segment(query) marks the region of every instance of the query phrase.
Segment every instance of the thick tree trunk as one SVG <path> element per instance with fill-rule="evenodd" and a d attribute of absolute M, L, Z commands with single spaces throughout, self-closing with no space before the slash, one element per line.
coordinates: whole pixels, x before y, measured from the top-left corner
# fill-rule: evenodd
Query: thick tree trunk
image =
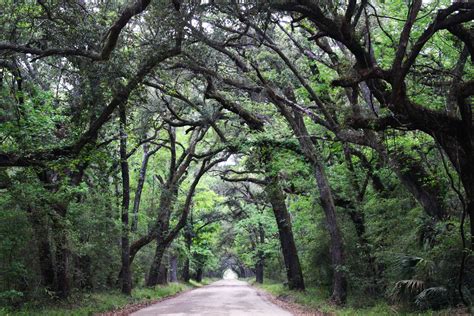
<path fill-rule="evenodd" d="M 165 264 L 161 264 L 159 270 L 159 274 L 157 284 L 164 285 L 168 284 L 168 268 Z"/>
<path fill-rule="evenodd" d="M 196 271 L 195 277 L 195 281 L 198 282 L 202 282 L 203 274 L 203 270 L 202 266 L 199 266 Z"/>
<path fill-rule="evenodd" d="M 238 271 L 238 276 L 241 278 L 246 278 L 248 276 L 247 272 L 248 272 L 246 268 L 240 263 L 239 262 Z"/>
<path fill-rule="evenodd" d="M 280 103 L 276 103 L 297 137 L 304 155 L 311 164 L 317 184 L 320 196 L 321 205 L 325 214 L 327 227 L 330 238 L 330 252 L 333 269 L 333 286 L 331 300 L 337 304 L 344 304 L 347 294 L 347 280 L 343 270 L 345 263 L 344 248 L 342 236 L 338 224 L 334 199 L 330 185 L 324 170 L 324 167 L 318 155 L 317 144 L 310 136 L 306 128 L 303 118 L 299 112 L 293 110 L 291 114 L 286 107 Z M 290 90 L 286 94 L 293 100 L 295 99 Z"/>
<path fill-rule="evenodd" d="M 66 298 L 69 296 L 71 288 L 71 280 L 69 271 L 70 259 L 70 252 L 68 242 L 67 228 L 65 224 L 69 200 L 62 203 L 53 203 L 52 208 L 55 214 L 51 217 L 52 223 L 51 227 L 52 233 L 52 241 L 54 244 L 54 248 L 55 280 L 53 288 L 57 293 L 58 297 L 62 298 Z M 60 176 L 56 171 L 45 169 L 37 174 L 40 180 L 48 190 L 54 194 L 59 188 Z M 71 179 L 70 185 L 74 186 L 78 185 L 82 178 L 85 165 L 81 165 L 78 172 L 68 174 Z M 49 263 L 45 261 L 45 269 L 48 269 Z"/>
<path fill-rule="evenodd" d="M 342 236 L 338 224 L 335 207 L 330 187 L 322 165 L 319 161 L 316 161 L 315 165 L 313 165 L 320 195 L 320 200 L 326 217 L 327 227 L 330 237 L 330 251 L 333 268 L 333 292 L 331 298 L 336 304 L 340 304 L 344 303 L 347 295 L 347 281 L 344 272 L 341 270 L 344 266 L 345 262 Z"/>
<path fill-rule="evenodd" d="M 189 228 L 185 232 L 185 242 L 187 250 L 187 254 L 185 258 L 182 274 L 182 278 L 184 282 L 189 282 L 190 278 L 190 259 L 189 257 L 191 252 L 192 240 L 192 234 Z"/>
<path fill-rule="evenodd" d="M 177 254 L 172 254 L 170 257 L 170 282 L 178 282 L 178 276 L 177 278 L 178 268 L 178 258 Z"/>
<path fill-rule="evenodd" d="M 68 241 L 68 236 L 65 221 L 67 210 L 67 205 L 61 204 L 54 204 L 53 208 L 57 216 L 54 216 L 52 225 L 53 239 L 55 247 L 55 256 L 56 276 L 55 289 L 59 298 L 66 298 L 69 296 L 71 288 L 71 280 L 69 271 L 70 259 L 70 253 Z"/>
<path fill-rule="evenodd" d="M 470 224 L 471 242 L 471 251 L 474 251 L 474 198 L 472 198 L 467 204 L 466 211 L 470 219 Z"/>
<path fill-rule="evenodd" d="M 154 258 L 149 270 L 148 277 L 146 281 L 146 286 L 154 286 L 159 283 L 160 275 L 160 267 L 162 263 L 163 256 L 169 244 L 165 244 L 165 240 L 169 232 L 170 218 L 171 213 L 174 202 L 176 198 L 177 192 L 177 188 L 175 187 L 167 188 L 163 188 L 160 197 L 160 213 L 158 216 L 156 227 L 157 228 L 156 239 L 156 245 Z"/>
<path fill-rule="evenodd" d="M 190 278 L 190 262 L 189 258 L 186 257 L 183 265 L 182 278 L 184 282 L 189 282 Z"/>
<path fill-rule="evenodd" d="M 151 287 L 156 285 L 159 284 L 159 281 L 162 280 L 162 274 L 163 270 L 159 268 L 162 266 L 162 261 L 164 254 L 165 251 L 167 247 L 164 245 L 158 240 L 157 239 L 157 244 L 154 257 L 149 271 L 147 280 L 146 281 L 146 285 Z"/>
<path fill-rule="evenodd" d="M 49 226 L 47 222 L 39 212 L 35 209 L 30 209 L 29 213 L 29 218 L 33 231 L 38 252 L 38 257 L 40 266 L 40 270 L 42 278 L 42 285 L 46 288 L 50 290 L 54 289 L 55 272 L 53 262 L 53 256 L 51 250 L 51 246 L 49 238 Z"/>
<path fill-rule="evenodd" d="M 292 230 L 291 218 L 285 203 L 285 195 L 278 182 L 276 176 L 267 177 L 268 183 L 265 189 L 268 198 L 272 206 L 278 228 L 280 242 L 284 259 L 287 275 L 289 288 L 292 290 L 304 290 L 305 288 L 302 272 Z"/>
<path fill-rule="evenodd" d="M 264 264 L 262 260 L 258 259 L 257 258 L 257 262 L 255 265 L 255 272 L 256 282 L 261 284 L 263 283 L 264 275 Z"/>
<path fill-rule="evenodd" d="M 337 304 L 344 304 L 347 294 L 347 280 L 343 271 L 345 263 L 343 239 L 338 224 L 335 205 L 331 189 L 316 147 L 317 143 L 311 138 L 306 128 L 303 118 L 300 113 L 294 110 L 291 113 L 278 99 L 273 93 L 270 96 L 278 107 L 297 137 L 304 155 L 311 165 L 315 176 L 320 196 L 321 205 L 325 214 L 327 227 L 330 238 L 330 252 L 333 269 L 333 291 L 331 300 Z M 290 100 L 295 100 L 291 90 L 285 91 Z"/>
<path fill-rule="evenodd" d="M 55 233 L 54 238 L 56 249 L 55 257 L 56 271 L 56 285 L 55 287 L 59 297 L 62 298 L 66 298 L 69 296 L 71 288 L 71 283 L 69 271 L 69 267 L 70 253 L 68 245 L 67 233 L 62 225 L 58 225 L 54 231 Z"/>
<path fill-rule="evenodd" d="M 470 248 L 473 252 L 474 250 L 474 168 L 473 166 L 473 171 L 471 176 L 465 175 L 464 178 L 463 185 L 465 189 L 466 195 L 466 199 L 465 203 L 466 207 L 466 213 L 470 220 Z"/>

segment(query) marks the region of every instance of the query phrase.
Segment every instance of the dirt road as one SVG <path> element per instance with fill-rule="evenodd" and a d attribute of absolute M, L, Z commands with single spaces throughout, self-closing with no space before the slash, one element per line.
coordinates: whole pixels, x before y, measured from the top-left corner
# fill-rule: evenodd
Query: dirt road
<path fill-rule="evenodd" d="M 134 316 L 140 316 L 161 315 L 159 316 L 172 315 L 176 316 L 183 315 L 213 315 L 225 316 L 258 315 L 289 316 L 292 314 L 275 305 L 262 296 L 245 282 L 237 280 L 221 280 L 210 285 L 194 290 L 187 292 L 173 298 L 158 303 L 138 311 L 132 314 Z"/>

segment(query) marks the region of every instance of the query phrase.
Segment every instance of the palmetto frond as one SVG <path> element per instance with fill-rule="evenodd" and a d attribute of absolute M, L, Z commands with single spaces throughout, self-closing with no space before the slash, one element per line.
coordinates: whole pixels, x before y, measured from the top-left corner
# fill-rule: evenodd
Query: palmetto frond
<path fill-rule="evenodd" d="M 448 304 L 449 300 L 448 299 L 448 290 L 444 287 L 431 287 L 424 290 L 418 294 L 415 298 L 415 303 L 419 308 L 424 309 L 436 309 L 444 306 Z"/>
<path fill-rule="evenodd" d="M 413 279 L 406 280 L 401 280 L 396 283 L 393 289 L 392 296 L 398 301 L 410 299 L 417 295 L 425 289 L 425 282 L 421 280 Z"/>

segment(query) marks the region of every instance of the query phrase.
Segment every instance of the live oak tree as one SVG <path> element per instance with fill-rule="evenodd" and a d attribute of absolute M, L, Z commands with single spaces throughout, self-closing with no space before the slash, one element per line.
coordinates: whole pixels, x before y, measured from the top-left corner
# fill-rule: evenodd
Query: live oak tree
<path fill-rule="evenodd" d="M 339 139 L 378 148 L 381 153 L 385 152 L 377 138 L 377 134 L 369 134 L 363 140 L 356 130 L 348 130 L 342 126 L 329 108 L 326 100 L 318 96 L 299 70 L 293 65 L 284 52 L 270 37 L 271 29 L 268 25 L 273 22 L 267 15 L 265 31 L 248 18 L 248 12 L 252 12 L 252 6 L 241 8 L 237 6 L 224 7 L 223 12 L 230 13 L 236 21 L 240 22 L 242 26 L 234 28 L 225 25 L 218 20 L 207 20 L 217 29 L 221 29 L 233 35 L 223 42 L 207 38 L 204 30 L 195 30 L 207 45 L 230 58 L 242 72 L 247 73 L 253 68 L 261 84 L 260 89 L 266 92 L 271 100 L 278 106 L 293 128 L 300 142 L 311 137 L 302 130 L 298 131 L 299 127 L 285 107 L 289 106 L 297 116 L 299 112 L 308 116 L 315 122 L 334 132 Z M 390 73 L 381 71 L 377 73 L 379 68 L 375 67 L 372 69 L 374 57 L 370 46 L 366 52 L 363 45 L 370 45 L 370 33 L 367 37 L 365 43 L 350 35 L 356 31 L 351 32 L 349 26 L 353 15 L 357 13 L 353 27 L 355 28 L 365 9 L 366 3 L 360 4 L 356 11 L 356 2 L 351 2 L 348 6 L 345 17 L 346 23 L 339 26 L 339 21 L 323 18 L 325 7 L 316 5 L 296 2 L 269 3 L 272 8 L 300 13 L 302 17 L 293 17 L 297 24 L 306 18 L 314 23 L 314 27 L 306 25 L 299 26 L 309 31 L 312 37 L 323 52 L 334 55 L 334 51 L 328 46 L 323 37 L 328 37 L 341 43 L 354 55 L 358 70 L 361 74 L 365 69 L 370 68 L 370 73 L 359 75 L 352 84 L 348 84 L 343 80 L 334 80 L 332 84 L 352 88 L 353 92 L 349 91 L 348 98 L 354 108 L 354 114 L 350 119 L 360 116 L 360 107 L 357 103 L 357 97 L 358 89 L 353 89 L 354 85 L 364 83 L 364 79 L 379 79 L 388 80 Z M 311 100 L 322 116 L 304 106 L 299 106 L 291 96 L 285 95 L 286 86 L 280 87 L 281 95 L 272 87 L 273 83 L 268 81 L 259 69 L 258 64 L 258 59 L 253 58 L 246 64 L 245 60 L 251 56 L 244 52 L 250 43 L 260 43 L 267 47 L 278 55 L 295 78 L 303 87 Z M 437 204 L 439 199 L 436 195 L 436 191 L 431 192 L 418 182 L 424 176 L 418 172 L 412 172 L 414 179 L 406 172 L 399 170 L 405 168 L 399 166 L 400 161 L 394 157 L 391 160 L 401 179 L 426 208 L 429 214 L 442 218 L 443 211 Z M 410 66 L 415 60 L 419 50 L 434 32 L 443 28 L 451 28 L 451 23 L 455 24 L 472 19 L 470 5 L 456 4 L 447 9 L 439 12 L 437 19 L 447 19 L 451 13 L 460 10 L 459 14 L 444 26 L 433 25 L 415 44 L 415 50 L 409 57 L 404 71 L 407 73 Z M 398 62 L 395 58 L 394 64 L 402 62 L 400 52 L 404 51 L 411 26 L 417 14 L 410 18 L 403 29 L 408 33 L 401 37 L 398 49 Z M 222 77 L 222 83 L 248 91 L 259 89 L 254 86 L 248 85 Z M 371 99 L 381 99 L 380 85 L 370 90 L 372 82 L 368 82 L 365 87 L 370 95 L 369 105 L 373 107 Z M 323 176 L 317 176 L 322 193 L 328 190 L 323 187 L 330 188 Z M 337 294 L 345 286 L 335 286 L 335 301 L 344 301 L 344 294 Z M 338 16 L 337 8 L 329 6 L 328 16 Z M 208 74 L 212 72 L 208 69 L 198 68 L 193 65 L 194 71 Z M 325 204 L 330 210 L 335 208 L 331 198 L 327 198 Z M 309 142 L 302 147 L 308 154 L 313 144 Z M 420 10 L 421 3 L 414 4 L 415 10 Z M 386 92 L 383 101 L 387 102 L 390 93 Z M 322 170 L 321 165 L 315 162 L 316 170 Z M 317 34 L 313 29 L 319 29 L 321 33 Z M 398 71 L 394 65 L 391 72 Z M 311 51 L 307 51 L 307 55 L 314 55 Z M 337 241 L 341 237 L 335 237 L 335 245 Z M 336 57 L 331 55 L 332 63 Z M 360 127 L 352 122 L 351 126 Z M 342 30 L 337 34 L 338 27 Z M 365 21 L 369 21 L 367 15 Z M 376 92 L 380 92 L 378 98 Z M 352 102 L 354 95 L 356 100 Z M 334 210 L 328 214 L 334 214 Z M 338 284 L 344 284 L 343 280 Z M 370 28 L 365 30 L 371 32 Z M 340 263 L 344 262 L 334 259 Z M 455 27 L 462 30 L 462 27 Z M 376 88 L 380 90 L 373 91 Z M 337 248 L 342 249 L 339 245 Z"/>
<path fill-rule="evenodd" d="M 380 299 L 388 292 L 417 309 L 437 308 L 469 301 L 469 291 L 473 291 L 474 186 L 472 118 L 473 70 L 473 5 L 467 2 L 286 0 L 249 2 L 136 0 L 132 1 L 95 1 L 8 3 L 0 9 L 0 252 L 0 304 L 17 304 L 46 295 L 65 298 L 73 291 L 108 290 L 120 284 L 122 292 L 129 295 L 137 287 L 210 276 L 232 267 L 242 276 L 255 275 L 257 283 L 271 278 L 286 283 L 290 289 L 321 288 L 335 304 L 346 304 L 348 296 Z"/>

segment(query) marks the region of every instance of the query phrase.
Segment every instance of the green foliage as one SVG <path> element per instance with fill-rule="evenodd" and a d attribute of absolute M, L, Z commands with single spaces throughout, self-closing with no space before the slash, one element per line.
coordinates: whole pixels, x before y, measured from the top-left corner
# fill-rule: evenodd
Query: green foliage
<path fill-rule="evenodd" d="M 397 300 L 402 301 L 402 300 L 407 301 L 411 301 L 413 298 L 418 296 L 421 292 L 425 290 L 425 281 L 419 280 L 409 279 L 411 280 L 402 280 L 397 282 L 394 287 L 393 291 L 393 295 Z"/>
<path fill-rule="evenodd" d="M 30 98 L 26 98 L 25 102 L 20 107 L 18 116 L 16 121 L 12 121 L 0 124 L 0 135 L 7 136 L 7 141 L 3 142 L 1 146 L 2 150 L 10 151 L 13 150 L 22 150 L 43 149 L 53 145 L 58 145 L 58 140 L 55 135 L 58 124 L 68 124 L 68 118 L 62 112 L 61 108 L 55 107 L 53 96 L 48 92 L 38 91 Z"/>
<path fill-rule="evenodd" d="M 346 7 L 334 1 L 314 1 L 325 19 L 334 19 L 334 28 L 343 25 L 348 30 L 328 30 L 354 41 L 347 45 L 318 26 L 322 19 L 304 19 L 283 13 L 245 5 L 237 15 L 233 6 L 194 7 L 194 1 L 183 3 L 179 15 L 169 1 L 155 1 L 126 24 L 109 58 L 100 61 L 72 54 L 26 54 L 21 50 L 58 48 L 100 53 L 127 1 L 43 1 L 31 2 L 4 0 L 0 16 L 0 42 L 24 47 L 15 49 L 2 48 L 0 59 L 0 162 L 13 160 L 13 166 L 0 169 L 0 313 L 8 314 L 17 307 L 20 315 L 74 313 L 83 315 L 168 296 L 188 287 L 179 283 L 152 289 L 141 288 L 154 257 L 155 241 L 139 250 L 132 267 L 135 290 L 130 298 L 116 293 L 121 262 L 120 245 L 129 228 L 122 224 L 122 194 L 124 190 L 120 177 L 118 104 L 125 105 L 132 210 L 136 196 L 145 143 L 157 152 L 150 158 L 137 217 L 137 229 L 128 233 L 132 244 L 159 226 L 170 232 L 179 222 L 191 187 L 202 162 L 218 147 L 232 155 L 204 175 L 194 193 L 185 227 L 167 249 L 162 265 L 170 269 L 170 258 L 178 258 L 178 276 L 189 258 L 191 275 L 201 270 L 208 276 L 216 276 L 229 266 L 251 274 L 259 260 L 264 260 L 264 277 L 281 282 L 262 286 L 270 292 L 323 311 L 344 315 L 376 315 L 397 313 L 399 305 L 408 311 L 438 309 L 462 303 L 458 289 L 460 263 L 464 252 L 466 264 L 462 289 L 469 301 L 474 290 L 473 252 L 461 248 L 460 225 L 462 184 L 473 177 L 459 177 L 458 161 L 468 148 L 452 143 L 453 151 L 439 152 L 441 117 L 450 111 L 447 137 L 461 138 L 462 119 L 470 112 L 451 108 L 456 87 L 474 78 L 474 67 L 468 60 L 459 72 L 463 43 L 448 30 L 437 31 L 423 46 L 401 87 L 408 95 L 397 100 L 422 116 L 411 122 L 413 113 L 396 114 L 396 102 L 381 104 L 390 96 L 395 74 L 388 72 L 399 50 L 399 40 L 414 1 L 401 0 L 368 2 L 362 11 L 355 5 L 360 18 L 354 26 L 342 20 Z M 265 191 L 265 179 L 276 178 L 284 192 L 307 289 L 304 293 L 287 291 L 282 284 L 286 275 L 276 221 Z M 336 219 L 343 238 L 345 265 L 334 267 L 331 261 L 331 241 L 312 162 L 294 126 L 307 131 L 316 157 L 322 164 L 337 211 Z M 57 283 L 62 249 L 66 251 L 73 297 L 49 308 L 48 303 L 57 296 L 57 284 L 45 284 L 42 258 L 52 265 Z M 413 24 L 404 55 L 408 55 L 441 8 L 451 5 L 449 0 L 422 1 L 422 7 Z M 328 304 L 335 269 L 345 272 L 349 286 L 348 307 L 338 309 Z M 174 45 L 180 26 L 186 25 L 180 55 L 157 64 L 145 62 L 167 44 Z M 178 168 L 174 163 L 191 162 L 173 188 L 177 193 L 170 206 L 161 207 L 160 202 L 171 190 L 164 185 Z M 446 214 L 441 218 L 431 217 L 419 195 L 439 204 Z M 376 67 L 366 70 L 353 53 L 365 49 Z M 363 78 L 362 71 L 385 71 L 384 79 Z M 335 79 L 357 79 L 357 84 L 336 88 Z M 187 148 L 198 130 L 206 131 L 195 148 Z M 223 175 L 256 179 L 229 183 L 222 180 Z M 373 119 L 364 129 L 354 124 L 354 119 Z M 161 214 L 169 214 L 166 225 L 159 221 Z M 263 128 L 254 129 L 249 122 L 258 121 Z M 87 145 L 75 147 L 86 135 Z M 101 130 L 86 132 L 99 123 Z M 423 122 L 436 112 L 436 120 Z M 211 95 L 213 91 L 231 105 Z M 129 92 L 124 86 L 137 83 Z M 262 1 L 273 6 L 280 1 Z M 376 121 L 391 123 L 378 127 Z"/>
<path fill-rule="evenodd" d="M 23 306 L 20 310 L 11 310 L 7 308 L 0 309 L 0 315 L 22 316 L 31 315 L 44 315 L 53 316 L 66 315 L 83 316 L 90 315 L 102 312 L 116 311 L 131 305 L 145 303 L 155 301 L 159 299 L 167 297 L 191 288 L 189 285 L 178 283 L 172 283 L 166 286 L 157 286 L 154 288 L 138 288 L 133 291 L 130 297 L 121 294 L 115 291 L 110 291 L 102 293 L 96 293 L 78 294 L 70 298 L 67 302 L 53 303 L 46 305 L 35 306 L 31 304 Z"/>
<path fill-rule="evenodd" d="M 359 307 L 357 301 L 349 302 L 348 306 L 338 307 L 327 303 L 327 293 L 321 292 L 320 288 L 308 288 L 305 292 L 295 291 L 290 291 L 284 287 L 281 283 L 273 283 L 269 281 L 261 285 L 254 283 L 254 285 L 270 293 L 278 299 L 298 304 L 317 312 L 328 313 L 332 315 L 345 316 L 359 315 L 361 316 L 370 315 L 374 316 L 383 315 L 406 315 L 429 316 L 439 315 L 437 316 L 451 315 L 460 311 L 453 310 L 446 310 L 438 312 L 429 311 L 423 312 L 413 312 L 405 311 L 389 305 L 385 302 L 381 301 L 377 301 L 369 306 Z M 442 288 L 430 288 L 422 292 L 429 290 L 420 300 L 421 305 L 427 300 L 436 298 L 441 299 L 439 303 L 445 302 L 443 299 L 444 292 Z M 432 301 L 433 305 L 423 305 L 423 309 L 434 309 L 438 306 L 435 301 Z M 355 307 L 350 306 L 354 304 Z"/>
<path fill-rule="evenodd" d="M 448 306 L 449 302 L 448 297 L 448 290 L 443 287 L 431 287 L 424 290 L 415 297 L 415 303 L 419 308 L 424 310 L 429 309 L 437 309 Z"/>
<path fill-rule="evenodd" d="M 6 291 L 0 292 L 0 299 L 1 305 L 10 305 L 14 306 L 17 305 L 18 301 L 24 296 L 24 293 L 14 290 L 10 290 Z"/>

